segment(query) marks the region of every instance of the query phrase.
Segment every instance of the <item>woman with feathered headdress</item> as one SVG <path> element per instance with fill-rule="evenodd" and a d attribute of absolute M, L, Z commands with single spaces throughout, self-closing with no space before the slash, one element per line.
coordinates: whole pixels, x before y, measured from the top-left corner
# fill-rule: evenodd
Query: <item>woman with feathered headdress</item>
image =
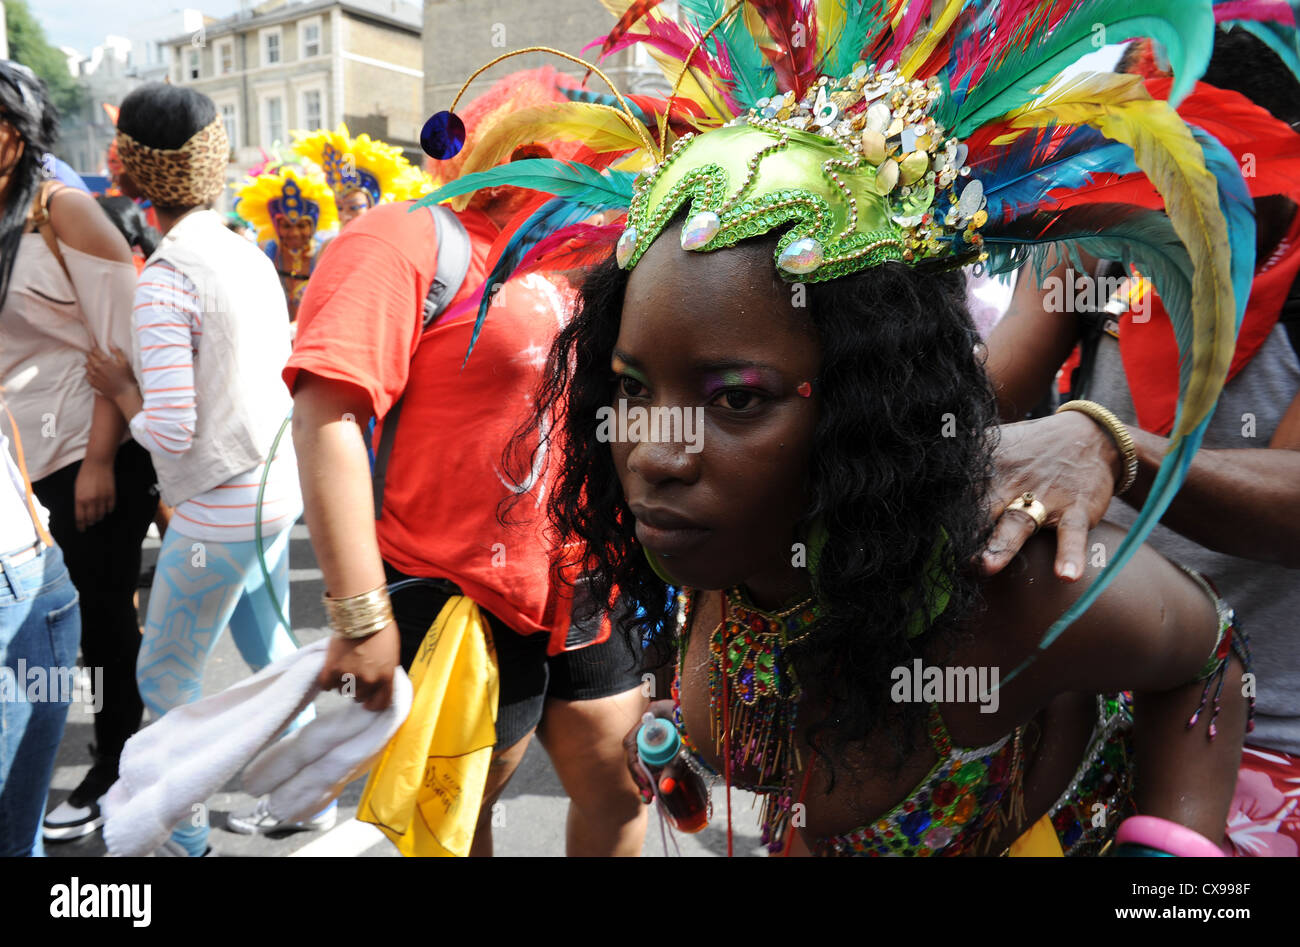
<path fill-rule="evenodd" d="M 287 164 L 249 180 L 237 193 L 235 208 L 241 217 L 257 228 L 260 245 L 274 263 L 283 284 L 291 323 L 296 320 L 298 306 L 322 245 L 321 234 L 334 228 L 338 221 L 333 194 L 321 175 Z"/>
<path fill-rule="evenodd" d="M 1140 545 L 1182 480 L 1221 387 L 1249 285 L 1253 219 L 1234 211 L 1248 197 L 1238 169 L 1132 77 L 1097 73 L 1054 79 L 1105 34 L 1155 36 L 1170 50 L 1175 104 L 1206 66 L 1215 23 L 1210 1 L 1114 0 L 683 2 L 684 26 L 649 2 L 606 2 L 621 18 L 601 52 L 647 43 L 676 87 L 668 108 L 649 112 L 620 96 L 556 107 L 551 118 L 605 161 L 596 167 L 534 160 L 467 175 L 429 196 L 433 202 L 508 183 L 556 195 L 549 219 L 527 234 L 512 267 L 539 266 L 579 231 L 578 210 L 628 208 L 612 254 L 585 282 L 578 314 L 556 341 L 534 420 L 566 445 L 566 466 L 546 500 L 567 566 L 584 569 L 597 596 L 632 601 L 650 635 L 678 651 L 672 698 L 653 708 L 678 723 L 691 766 L 764 795 L 764 839 L 775 852 L 800 844 L 822 854 L 958 854 L 1021 849 L 1096 853 L 1117 833 L 1130 853 L 1216 854 L 1249 710 L 1234 680 L 1249 656 L 1231 611 L 1201 577 L 1184 574 Z M 1135 263 L 1163 292 L 1184 366 L 1169 450 L 1129 535 L 1103 525 L 1091 535 L 1108 553 L 1071 584 L 1056 581 L 1049 542 L 1030 541 L 1017 568 L 984 580 L 971 565 L 988 541 L 986 508 L 1038 529 L 1050 511 L 1033 491 L 1004 504 L 990 494 L 992 400 L 955 269 L 976 260 L 1004 270 L 1037 260 L 1051 243 Z M 1106 172 L 1142 171 L 1163 199 L 1163 211 L 1136 201 L 1066 205 L 1055 196 Z M 1134 448 L 1105 407 L 1083 402 L 1059 428 L 1113 440 L 1119 490 L 1135 478 Z M 449 154 L 464 134 L 453 112 L 431 118 L 425 146 Z M 476 143 L 496 154 L 529 130 L 509 127 Z M 674 636 L 669 587 L 685 589 Z M 1138 690 L 1136 721 L 1120 690 Z M 698 436 L 680 447 L 688 414 Z"/>

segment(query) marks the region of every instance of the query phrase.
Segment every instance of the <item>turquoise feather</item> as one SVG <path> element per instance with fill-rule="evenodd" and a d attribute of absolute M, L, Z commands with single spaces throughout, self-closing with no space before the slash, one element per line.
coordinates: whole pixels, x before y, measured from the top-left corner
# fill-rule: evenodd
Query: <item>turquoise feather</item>
<path fill-rule="evenodd" d="M 1174 106 L 1189 92 L 1208 66 L 1213 44 L 1214 20 L 1211 0 L 1096 0 L 1075 6 L 1052 31 L 1023 49 L 1013 48 L 972 86 L 957 113 L 957 123 L 951 134 L 965 138 L 982 125 L 1035 99 L 1039 91 L 1064 69 L 1097 47 L 1097 25 L 1103 25 L 1112 41 L 1138 36 L 1149 36 L 1163 43 L 1176 73 L 1170 101 Z"/>
<path fill-rule="evenodd" d="M 602 173 L 583 164 L 551 159 L 534 158 L 520 160 L 462 177 L 444 185 L 415 203 L 412 208 L 430 205 L 484 188 L 499 186 L 517 186 L 583 202 L 598 208 L 627 208 L 632 198 L 633 173 L 612 170 Z"/>
<path fill-rule="evenodd" d="M 753 107 L 755 102 L 762 98 L 770 96 L 777 90 L 774 73 L 737 12 L 717 28 L 705 45 L 716 51 L 719 42 L 725 47 L 733 78 L 733 93 L 746 109 Z M 730 6 L 732 0 L 681 0 L 680 8 L 689 14 L 699 33 L 706 31 Z M 723 58 L 713 51 L 714 58 Z"/>

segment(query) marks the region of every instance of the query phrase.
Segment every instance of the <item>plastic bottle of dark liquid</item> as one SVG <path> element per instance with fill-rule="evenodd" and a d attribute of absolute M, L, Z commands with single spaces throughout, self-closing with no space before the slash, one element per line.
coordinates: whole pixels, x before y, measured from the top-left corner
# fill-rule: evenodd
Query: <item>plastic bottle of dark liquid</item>
<path fill-rule="evenodd" d="M 700 776 L 686 765 L 680 766 L 675 776 L 666 776 L 661 772 L 679 753 L 681 746 L 680 735 L 672 722 L 646 713 L 637 736 L 638 757 L 651 775 L 660 805 L 676 829 L 685 833 L 696 833 L 705 828 L 708 821 L 708 790 Z"/>

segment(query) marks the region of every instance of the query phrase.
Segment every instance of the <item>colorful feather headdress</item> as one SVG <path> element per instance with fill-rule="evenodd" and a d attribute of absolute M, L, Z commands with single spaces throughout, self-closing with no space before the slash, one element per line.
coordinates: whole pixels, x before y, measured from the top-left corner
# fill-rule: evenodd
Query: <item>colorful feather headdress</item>
<path fill-rule="evenodd" d="M 283 216 L 292 221 L 306 219 L 311 221 L 315 230 L 327 230 L 337 226 L 337 214 L 333 195 L 322 176 L 283 164 L 273 171 L 262 174 L 248 180 L 237 192 L 235 207 L 240 216 L 257 228 L 259 242 L 276 239 L 275 218 Z"/>
<path fill-rule="evenodd" d="M 682 247 L 706 252 L 786 226 L 777 248 L 777 271 L 787 279 L 830 279 L 888 260 L 947 267 L 983 259 L 997 273 L 1042 260 L 1052 245 L 1138 265 L 1160 292 L 1175 328 L 1181 368 L 1178 411 L 1169 449 L 1141 514 L 1097 581 L 1045 634 L 1043 649 L 1092 603 L 1149 534 L 1183 481 L 1222 387 L 1249 292 L 1254 262 L 1254 212 L 1239 167 L 1213 135 L 1182 120 L 1174 109 L 1209 64 L 1217 16 L 1211 0 L 682 0 L 682 23 L 649 0 L 601 0 L 621 19 L 601 45 L 602 56 L 638 43 L 647 47 L 675 89 L 668 102 L 629 101 L 599 72 L 613 94 L 583 93 L 537 117 L 554 137 L 581 141 L 598 160 L 584 163 L 526 159 L 465 174 L 424 199 L 429 204 L 494 186 L 514 185 L 554 195 L 516 234 L 522 247 L 495 279 L 547 263 L 547 253 L 585 238 L 607 255 L 613 230 L 619 264 L 631 268 L 679 209 L 686 208 Z M 1061 80 L 1061 71 L 1100 46 L 1140 37 L 1155 38 L 1166 51 L 1174 78 L 1167 101 L 1153 98 L 1137 76 L 1092 73 Z M 466 136 L 453 105 L 427 122 L 422 144 L 438 158 L 454 155 Z M 467 173 L 481 150 L 498 159 L 531 132 L 507 121 L 481 134 L 465 162 Z M 1140 173 L 1154 189 L 1160 202 L 1089 199 L 1088 191 Z M 1233 14 L 1272 24 L 1283 20 L 1282 3 L 1236 4 Z M 594 234 L 587 218 L 607 209 L 628 210 L 627 224 Z"/>
<path fill-rule="evenodd" d="M 398 147 L 371 138 L 366 132 L 352 138 L 345 123 L 341 123 L 336 130 L 320 129 L 311 133 L 300 130 L 291 131 L 295 152 L 320 167 L 338 202 L 355 190 L 364 190 L 369 194 L 372 206 L 382 202 L 408 200 L 422 196 L 434 188 L 432 179 L 409 162 Z"/>

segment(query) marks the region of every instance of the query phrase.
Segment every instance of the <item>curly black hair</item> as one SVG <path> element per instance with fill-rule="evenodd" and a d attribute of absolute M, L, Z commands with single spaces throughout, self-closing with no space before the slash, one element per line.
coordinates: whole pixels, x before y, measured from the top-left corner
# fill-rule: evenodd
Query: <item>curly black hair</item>
<path fill-rule="evenodd" d="M 979 357 L 961 276 L 890 262 L 838 280 L 807 284 L 807 308 L 821 344 L 820 410 L 810 462 L 809 507 L 800 527 L 804 535 L 818 517 L 828 532 L 813 583 L 823 611 L 814 634 L 789 654 L 797 674 L 827 700 L 827 714 L 813 730 L 813 745 L 823 757 L 884 728 L 898 749 L 897 766 L 916 742 L 927 708 L 890 702 L 891 671 L 912 662 L 936 635 L 951 633 L 979 606 L 979 579 L 973 564 L 987 537 L 986 493 L 991 474 L 995 403 Z M 576 316 L 554 341 L 532 417 L 506 451 L 509 467 L 530 464 L 537 431 L 549 429 L 553 454 L 564 457 L 547 500 L 551 537 L 561 565 L 584 572 L 596 602 L 619 598 L 649 642 L 671 647 L 674 624 L 671 591 L 651 569 L 638 544 L 609 446 L 597 439 L 598 410 L 612 402 L 611 355 L 618 333 L 628 275 L 611 260 L 593 269 L 582 287 Z M 940 615 L 930 616 L 945 588 L 950 599 Z M 907 636 L 919 611 L 922 634 Z"/>

